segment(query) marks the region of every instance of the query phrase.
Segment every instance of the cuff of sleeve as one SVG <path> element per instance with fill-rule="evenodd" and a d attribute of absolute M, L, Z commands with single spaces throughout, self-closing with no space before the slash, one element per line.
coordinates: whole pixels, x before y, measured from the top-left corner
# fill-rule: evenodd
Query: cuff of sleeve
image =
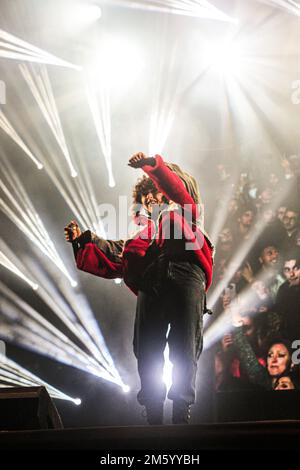
<path fill-rule="evenodd" d="M 92 243 L 93 239 L 93 235 L 91 231 L 90 230 L 86 230 L 88 231 L 83 232 L 78 238 L 73 241 L 73 245 L 75 245 L 79 248 L 85 247 L 83 246 L 88 243 Z"/>
<path fill-rule="evenodd" d="M 151 159 L 151 164 L 148 164 L 143 166 L 143 170 L 148 173 L 152 173 L 153 172 L 155 173 L 156 170 L 160 168 L 163 161 L 162 157 L 159 155 L 155 155 L 155 157 L 150 157 Z"/>

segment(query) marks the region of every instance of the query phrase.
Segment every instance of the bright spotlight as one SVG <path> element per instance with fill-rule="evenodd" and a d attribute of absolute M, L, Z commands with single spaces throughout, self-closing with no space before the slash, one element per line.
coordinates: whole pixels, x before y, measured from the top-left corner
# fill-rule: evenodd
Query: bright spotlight
<path fill-rule="evenodd" d="M 67 395 L 61 391 L 57 389 L 29 371 L 7 357 L 0 353 L 0 387 L 7 387 L 18 386 L 20 387 L 45 386 L 48 392 L 52 398 L 64 400 L 71 401 L 78 405 L 81 403 L 81 400 L 77 398 L 75 399 Z"/>
<path fill-rule="evenodd" d="M 118 278 L 117 278 L 114 280 L 115 284 L 119 284 L 118 285 L 122 283 L 122 279 Z"/>
<path fill-rule="evenodd" d="M 86 0 L 73 0 L 71 6 L 69 1 L 66 5 L 61 5 L 59 8 L 59 13 L 61 20 L 60 26 L 64 31 L 65 33 L 73 35 L 83 31 L 90 26 L 95 22 L 100 19 L 102 14 L 101 9 L 98 5 L 94 4 L 87 4 Z"/>
<path fill-rule="evenodd" d="M 74 287 L 74 288 L 78 286 L 78 283 L 76 281 L 72 280 L 70 282 L 72 287 Z"/>
<path fill-rule="evenodd" d="M 12 250 L 0 239 L 0 264 L 12 272 L 28 284 L 30 285 L 33 290 L 37 290 L 39 286 L 34 282 L 27 275 L 26 268 L 20 261 L 16 259 Z M 6 254 L 2 251 L 2 250 L 6 250 Z M 18 263 L 19 267 L 15 264 Z"/>
<path fill-rule="evenodd" d="M 171 387 L 172 383 L 172 375 L 173 365 L 170 361 L 169 356 L 169 346 L 167 342 L 164 352 L 164 360 L 163 377 L 163 381 L 165 384 L 168 391 Z M 169 324 L 166 337 L 168 338 L 170 330 L 170 326 Z"/>
<path fill-rule="evenodd" d="M 209 46 L 206 51 L 206 63 L 211 67 L 217 70 L 222 73 L 235 73 L 241 65 L 242 52 L 240 45 L 232 43 L 218 44 L 220 45 Z"/>
<path fill-rule="evenodd" d="M 127 38 L 114 35 L 107 35 L 104 39 L 103 43 L 99 45 L 95 54 L 95 59 L 91 65 L 96 72 L 106 84 L 107 87 L 116 89 L 115 91 L 124 92 L 124 90 L 135 83 L 139 78 L 144 67 L 142 51 L 139 45 Z"/>
<path fill-rule="evenodd" d="M 124 393 L 128 393 L 130 391 L 130 387 L 128 385 L 124 385 L 122 388 Z"/>
<path fill-rule="evenodd" d="M 27 61 L 31 62 L 48 64 L 52 64 L 60 66 L 69 67 L 73 68 L 77 70 L 81 70 L 82 68 L 58 58 L 41 49 L 40 49 L 33 45 L 1 29 L 0 30 L 0 37 L 1 41 L 0 50 L 0 57 L 19 61 Z"/>
<path fill-rule="evenodd" d="M 16 130 L 5 115 L 1 109 L 0 110 L 0 127 L 27 155 L 30 159 L 34 162 L 38 169 L 42 169 L 43 167 L 42 163 L 38 160 L 37 159 L 30 150 L 22 138 L 17 132 Z M 0 37 L 1 39 L 1 35 L 0 33 Z M 1 34 L 1 29 L 0 32 Z"/>
<path fill-rule="evenodd" d="M 82 24 L 87 24 L 96 21 L 101 18 L 102 14 L 101 8 L 97 5 L 93 4 L 87 5 L 73 5 L 71 10 L 68 11 L 68 22 L 76 26 Z"/>
<path fill-rule="evenodd" d="M 72 177 L 76 177 L 77 173 L 73 165 L 72 160 L 66 141 L 58 110 L 56 104 L 53 90 L 46 66 L 41 65 L 35 69 L 29 68 L 24 64 L 19 66 L 21 72 L 38 105 L 56 140 L 67 163 Z"/>

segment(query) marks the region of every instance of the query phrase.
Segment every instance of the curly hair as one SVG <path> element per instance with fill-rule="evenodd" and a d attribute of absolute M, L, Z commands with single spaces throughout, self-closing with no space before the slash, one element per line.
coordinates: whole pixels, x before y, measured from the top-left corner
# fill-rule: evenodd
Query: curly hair
<path fill-rule="evenodd" d="M 150 192 L 156 193 L 158 190 L 153 182 L 150 178 L 143 175 L 143 177 L 138 179 L 137 183 L 136 184 L 133 189 L 132 195 L 134 204 L 141 204 L 142 202 L 142 196 L 145 196 Z"/>

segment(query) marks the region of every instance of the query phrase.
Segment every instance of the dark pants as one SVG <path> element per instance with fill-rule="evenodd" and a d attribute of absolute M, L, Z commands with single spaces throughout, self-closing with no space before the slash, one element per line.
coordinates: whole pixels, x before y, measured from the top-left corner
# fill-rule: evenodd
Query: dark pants
<path fill-rule="evenodd" d="M 188 405 L 195 402 L 195 384 L 197 364 L 202 348 L 202 320 L 205 296 L 205 275 L 201 268 L 192 262 L 160 260 L 148 268 L 143 279 L 141 289 L 138 295 L 134 337 L 134 352 L 138 362 L 138 370 L 141 382 L 141 389 L 138 394 L 137 398 L 140 404 L 144 405 L 151 401 L 164 402 L 166 395 L 166 388 L 162 380 L 164 361 L 164 351 L 167 341 L 166 336 L 169 323 L 170 331 L 168 338 L 170 359 L 173 365 L 172 386 L 167 396 L 172 400 L 184 400 Z"/>

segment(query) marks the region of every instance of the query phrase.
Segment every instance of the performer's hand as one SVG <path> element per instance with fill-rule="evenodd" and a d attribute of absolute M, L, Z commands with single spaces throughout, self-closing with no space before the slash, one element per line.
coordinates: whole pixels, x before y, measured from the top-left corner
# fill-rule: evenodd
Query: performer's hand
<path fill-rule="evenodd" d="M 64 228 L 66 242 L 72 242 L 81 235 L 81 231 L 77 222 L 73 220 Z"/>
<path fill-rule="evenodd" d="M 147 157 L 144 153 L 140 152 L 135 154 L 129 159 L 129 161 L 128 165 L 133 168 L 142 168 L 143 166 L 147 164 L 152 164 L 149 162 L 152 162 L 153 158 L 151 158 Z"/>

